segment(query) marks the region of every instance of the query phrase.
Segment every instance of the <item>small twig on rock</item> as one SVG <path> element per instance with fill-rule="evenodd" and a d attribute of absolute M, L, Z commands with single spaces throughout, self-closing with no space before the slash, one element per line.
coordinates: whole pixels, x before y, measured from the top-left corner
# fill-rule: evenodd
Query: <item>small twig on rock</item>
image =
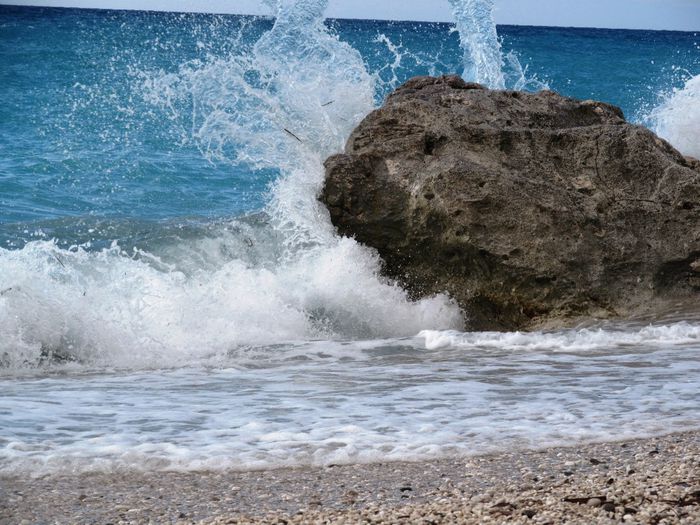
<path fill-rule="evenodd" d="M 2 296 L 9 292 L 13 290 L 13 288 L 12 287 L 5 289 L 1 291 L 0 292 L 0 296 Z"/>
<path fill-rule="evenodd" d="M 283 128 L 285 132 L 294 138 L 301 143 L 302 142 L 303 142 L 298 136 L 286 128 Z"/>
<path fill-rule="evenodd" d="M 602 503 L 606 502 L 606 496 L 586 496 L 584 497 L 567 497 L 563 498 L 563 502 L 585 505 L 592 499 L 599 499 Z"/>
<path fill-rule="evenodd" d="M 332 100 L 324 104 L 323 103 L 321 107 L 326 107 L 334 103 L 335 101 L 336 100 Z"/>

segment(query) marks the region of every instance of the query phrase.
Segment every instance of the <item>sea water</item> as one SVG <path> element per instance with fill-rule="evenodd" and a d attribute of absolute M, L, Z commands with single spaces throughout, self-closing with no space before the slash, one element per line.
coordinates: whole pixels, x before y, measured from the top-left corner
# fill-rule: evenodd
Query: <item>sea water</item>
<path fill-rule="evenodd" d="M 460 309 L 444 294 L 413 302 L 397 284 L 381 276 L 381 262 L 373 251 L 336 235 L 325 209 L 315 199 L 323 184 L 323 159 L 341 150 L 352 129 L 394 88 L 413 75 L 456 73 L 491 86 L 534 90 L 548 87 L 569 96 L 600 99 L 621 106 L 631 120 L 654 128 L 687 155 L 699 155 L 700 35 L 690 33 L 494 26 L 489 1 L 451 0 L 457 24 L 324 20 L 325 0 L 279 0 L 272 6 L 276 18 L 0 7 L 0 473 L 20 475 L 128 469 L 167 470 L 272 468 L 280 466 L 418 459 L 648 435 L 700 427 L 700 319 L 682 311 L 646 323 L 608 324 L 544 333 L 464 333 Z"/>

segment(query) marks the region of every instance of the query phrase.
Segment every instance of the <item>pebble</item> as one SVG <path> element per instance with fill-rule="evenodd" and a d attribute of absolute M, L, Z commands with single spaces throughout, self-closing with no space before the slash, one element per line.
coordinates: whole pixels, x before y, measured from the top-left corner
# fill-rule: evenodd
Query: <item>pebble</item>
<path fill-rule="evenodd" d="M 612 513 L 614 513 L 616 509 L 616 507 L 613 503 L 609 502 L 607 502 L 602 505 L 602 509 L 607 512 Z"/>

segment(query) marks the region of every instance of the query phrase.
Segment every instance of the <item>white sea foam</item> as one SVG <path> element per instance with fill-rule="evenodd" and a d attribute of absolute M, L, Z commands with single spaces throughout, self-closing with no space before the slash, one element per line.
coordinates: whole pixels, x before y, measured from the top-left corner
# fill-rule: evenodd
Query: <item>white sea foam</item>
<path fill-rule="evenodd" d="M 639 328 L 620 326 L 616 329 L 597 328 L 593 329 L 564 330 L 555 332 L 520 332 L 506 333 L 486 332 L 464 333 L 452 331 L 422 331 L 419 336 L 425 339 L 426 348 L 432 350 L 451 347 L 486 350 L 493 349 L 522 352 L 542 351 L 563 352 L 591 352 L 599 350 L 612 351 L 619 348 L 657 346 L 671 347 L 691 344 L 700 345 L 700 325 L 686 322 L 668 325 L 648 326 Z"/>
<path fill-rule="evenodd" d="M 700 74 L 689 79 L 683 88 L 675 90 L 664 98 L 664 101 L 650 114 L 651 126 L 657 134 L 667 140 L 679 150 L 686 155 L 700 158 Z"/>
<path fill-rule="evenodd" d="M 0 406 L 0 474 L 38 475 L 69 471 L 246 469 L 301 465 L 423 459 L 451 455 L 466 455 L 522 447 L 539 447 L 652 435 L 700 428 L 700 324 L 680 323 L 674 325 L 619 329 L 582 330 L 561 334 L 457 334 L 425 348 L 426 336 L 396 340 L 312 342 L 235 350 L 216 369 L 186 368 L 171 371 L 17 378 L 4 382 Z"/>
<path fill-rule="evenodd" d="M 90 365 L 173 367 L 205 359 L 218 359 L 237 346 L 269 344 L 318 338 L 365 337 L 414 334 L 421 326 L 453 326 L 460 323 L 456 308 L 441 298 L 412 303 L 401 288 L 378 277 L 380 261 L 374 254 L 348 239 L 338 239 L 334 245 L 311 251 L 289 261 L 255 267 L 240 259 L 222 260 L 215 269 L 211 261 L 204 270 L 186 270 L 162 263 L 149 254 L 125 253 L 117 246 L 94 254 L 81 249 L 59 250 L 51 241 L 33 242 L 20 251 L 0 251 L 0 333 L 0 363 L 10 369 L 32 366 L 56 356 Z M 216 240 L 210 240 L 188 254 L 183 250 L 181 264 L 196 262 L 198 252 L 221 247 Z"/>

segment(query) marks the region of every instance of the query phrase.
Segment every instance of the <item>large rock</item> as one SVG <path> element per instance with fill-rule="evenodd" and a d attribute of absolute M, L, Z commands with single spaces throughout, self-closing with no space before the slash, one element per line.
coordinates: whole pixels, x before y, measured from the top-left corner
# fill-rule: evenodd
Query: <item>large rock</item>
<path fill-rule="evenodd" d="M 570 99 L 546 91 L 535 94 L 488 90 L 449 75 L 441 78 L 420 77 L 407 82 L 388 98 L 384 107 L 370 114 L 351 135 L 345 153 L 328 158 L 326 184 L 321 198 L 339 231 L 377 249 L 386 263 L 386 273 L 402 282 L 416 297 L 446 291 L 464 308 L 469 327 L 476 329 L 525 329 L 566 324 L 582 318 L 631 318 L 665 308 L 700 309 L 700 167 L 645 128 L 627 123 L 620 109 L 603 103 Z"/>

